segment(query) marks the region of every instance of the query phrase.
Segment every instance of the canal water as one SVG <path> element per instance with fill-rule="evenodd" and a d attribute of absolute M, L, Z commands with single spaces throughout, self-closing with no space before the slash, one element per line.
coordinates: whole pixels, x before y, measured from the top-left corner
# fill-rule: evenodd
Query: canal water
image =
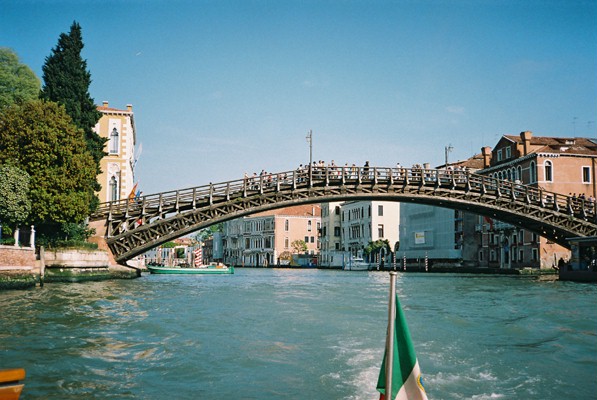
<path fill-rule="evenodd" d="M 73 284 L 50 284 L 32 290 L 0 292 L 0 368 L 24 367 L 28 373 L 22 399 L 375 399 L 379 397 L 375 389 L 385 341 L 389 277 L 387 272 L 354 272 L 315 270 L 237 269 L 235 276 L 147 275 L 139 279 Z M 408 322 L 429 399 L 594 399 L 597 392 L 597 285 L 581 284 L 507 276 L 407 273 L 398 275 L 397 291 Z"/>

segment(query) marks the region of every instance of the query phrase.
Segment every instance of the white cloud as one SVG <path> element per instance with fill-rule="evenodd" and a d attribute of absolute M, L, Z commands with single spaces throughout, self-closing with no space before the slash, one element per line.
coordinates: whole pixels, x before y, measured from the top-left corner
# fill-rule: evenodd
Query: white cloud
<path fill-rule="evenodd" d="M 465 108 L 461 106 L 449 106 L 445 108 L 446 111 L 453 114 L 464 115 L 466 112 Z"/>

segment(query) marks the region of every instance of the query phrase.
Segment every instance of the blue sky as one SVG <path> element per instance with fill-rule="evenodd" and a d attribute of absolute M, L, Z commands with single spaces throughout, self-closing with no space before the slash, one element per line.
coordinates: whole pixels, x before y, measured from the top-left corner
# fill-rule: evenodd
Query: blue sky
<path fill-rule="evenodd" d="M 40 78 L 42 65 L 63 32 L 76 20 L 82 27 L 85 46 L 83 53 L 92 75 L 91 95 L 99 105 L 105 100 L 118 109 L 133 104 L 139 141 L 144 145 L 136 174 L 143 192 L 150 193 L 240 178 L 246 172 L 290 170 L 309 160 L 308 131 L 313 130 L 313 159 L 320 160 L 384 166 L 430 162 L 433 166 L 444 163 L 444 146 L 453 145 L 450 161 L 467 158 L 486 146 L 493 146 L 502 135 L 531 130 L 535 135 L 597 137 L 597 1 L 552 0 L 290 1 L 222 1 L 0 0 L 0 46 L 12 48 Z"/>

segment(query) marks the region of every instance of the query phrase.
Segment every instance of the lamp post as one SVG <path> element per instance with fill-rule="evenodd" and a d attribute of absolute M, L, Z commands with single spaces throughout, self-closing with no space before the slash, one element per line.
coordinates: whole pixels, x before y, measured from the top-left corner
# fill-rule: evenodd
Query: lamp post
<path fill-rule="evenodd" d="M 306 139 L 309 144 L 309 166 L 313 165 L 312 164 L 312 130 L 310 130 L 307 135 L 306 138 Z"/>
<path fill-rule="evenodd" d="M 312 130 L 309 130 L 309 131 L 306 137 L 307 141 L 309 144 L 309 166 L 308 170 L 309 174 L 309 183 L 311 186 L 312 180 Z"/>
<path fill-rule="evenodd" d="M 445 169 L 449 168 L 448 167 L 448 155 L 453 149 L 452 145 L 450 143 L 449 145 L 445 147 Z"/>

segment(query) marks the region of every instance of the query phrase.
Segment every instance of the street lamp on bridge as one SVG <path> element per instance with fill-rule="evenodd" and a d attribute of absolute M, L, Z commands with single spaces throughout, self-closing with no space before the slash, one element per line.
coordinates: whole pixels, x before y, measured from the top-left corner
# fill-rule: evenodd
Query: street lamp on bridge
<path fill-rule="evenodd" d="M 445 169 L 449 168 L 448 167 L 448 155 L 453 149 L 452 145 L 450 144 L 447 146 L 445 146 Z"/>
<path fill-rule="evenodd" d="M 311 168 L 312 162 L 312 130 L 310 130 L 307 135 L 306 137 L 307 141 L 309 144 L 309 165 Z"/>

